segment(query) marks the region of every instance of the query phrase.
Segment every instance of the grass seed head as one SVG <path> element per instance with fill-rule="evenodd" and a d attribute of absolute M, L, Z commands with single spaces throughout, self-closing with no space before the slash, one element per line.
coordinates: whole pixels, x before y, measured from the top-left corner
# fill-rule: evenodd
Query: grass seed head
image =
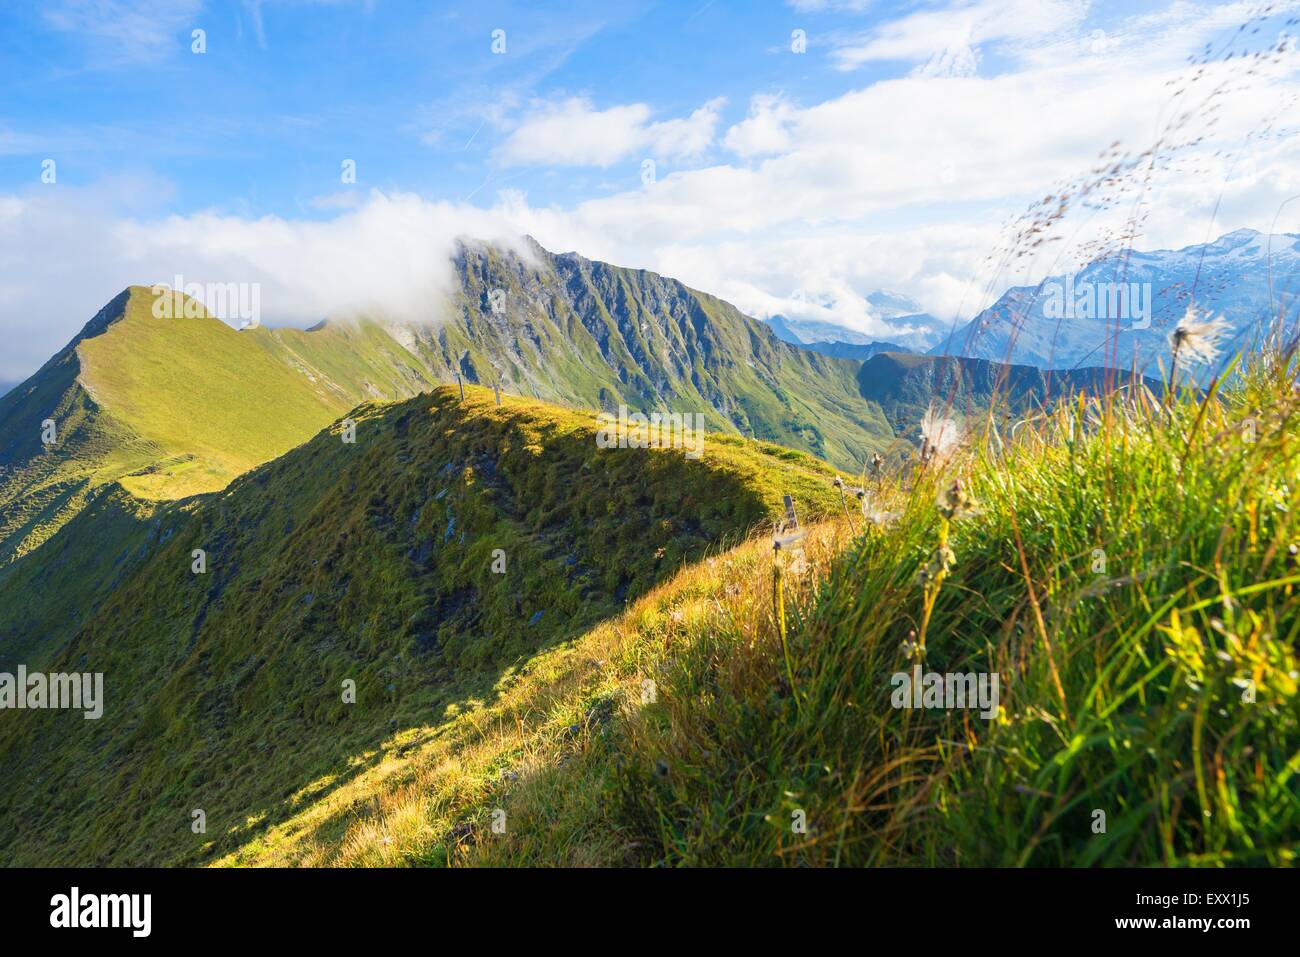
<path fill-rule="evenodd" d="M 1189 305 L 1185 314 L 1168 338 L 1175 357 L 1191 362 L 1209 364 L 1217 358 L 1219 351 L 1219 342 L 1230 330 L 1227 322 L 1222 316 L 1212 319 L 1200 320 L 1194 305 Z"/>
<path fill-rule="evenodd" d="M 922 439 L 921 458 L 922 462 L 928 464 L 933 461 L 942 461 L 952 454 L 960 444 L 962 436 L 960 428 L 953 419 L 943 415 L 932 405 L 927 410 L 921 421 L 920 430 Z"/>

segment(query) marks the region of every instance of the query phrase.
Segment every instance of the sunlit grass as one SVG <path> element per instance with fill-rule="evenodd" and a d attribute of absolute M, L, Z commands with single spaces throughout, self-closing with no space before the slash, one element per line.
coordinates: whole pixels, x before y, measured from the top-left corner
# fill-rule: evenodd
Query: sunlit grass
<path fill-rule="evenodd" d="M 1300 843 L 1300 705 L 1297 693 L 1297 401 L 1287 360 L 1273 357 L 1212 395 L 1188 391 L 1165 399 L 1134 388 L 1105 399 L 1071 400 L 1004 435 L 974 432 L 952 464 L 872 487 L 871 506 L 898 516 L 852 537 L 847 519 L 820 525 L 804 543 L 803 576 L 785 578 L 793 682 L 772 620 L 771 540 L 763 538 L 696 564 L 566 650 L 534 659 L 502 700 L 410 760 L 409 779 L 357 813 L 337 846 L 314 849 L 311 863 L 787 865 L 1213 865 L 1293 863 Z M 928 671 L 998 673 L 1003 711 L 991 722 L 972 711 L 894 710 L 889 675 L 910 666 L 906 644 L 921 628 L 928 586 L 917 576 L 940 540 L 939 494 L 957 478 L 979 507 L 952 519 L 952 567 L 935 592 L 923 652 Z M 490 829 L 494 809 L 505 811 L 505 833 Z M 799 811 L 809 824 L 803 834 L 791 825 Z"/>
<path fill-rule="evenodd" d="M 358 862 L 390 862 L 409 845 L 428 858 L 467 805 L 487 800 L 492 790 L 472 772 L 439 771 L 450 821 L 444 829 L 439 805 L 425 805 L 423 825 L 391 803 L 420 752 L 450 741 L 490 739 L 503 731 L 491 718 L 498 701 L 529 694 L 536 655 L 568 645 L 680 570 L 775 518 L 789 490 L 808 519 L 838 507 L 830 480 L 838 473 L 814 458 L 746 440 L 707 442 L 699 460 L 674 449 L 604 449 L 596 442 L 596 415 L 509 396 L 498 407 L 490 390 L 452 386 L 400 403 L 368 403 L 352 411 L 357 442 L 343 443 L 338 422 L 301 447 L 157 523 L 139 524 L 150 545 L 90 618 L 48 662 L 53 671 L 92 661 L 106 676 L 112 719 L 66 725 L 54 711 L 29 711 L 0 726 L 0 757 L 36 783 L 0 793 L 0 816 L 24 820 L 23 830 L 0 838 L 0 855 L 17 864 L 76 860 L 107 864 L 333 859 L 357 816 L 390 810 L 407 816 L 392 839 L 342 856 Z M 103 565 L 115 560 L 92 536 L 72 538 L 67 574 L 75 576 L 87 552 Z M 80 516 L 75 529 L 113 531 L 120 519 L 112 512 L 93 526 Z M 209 568 L 202 577 L 191 572 L 192 549 L 205 549 Z M 206 811 L 206 835 L 190 832 L 189 810 Z M 355 681 L 355 703 L 341 695 L 342 681 Z M 494 572 L 498 550 L 509 564 Z"/>

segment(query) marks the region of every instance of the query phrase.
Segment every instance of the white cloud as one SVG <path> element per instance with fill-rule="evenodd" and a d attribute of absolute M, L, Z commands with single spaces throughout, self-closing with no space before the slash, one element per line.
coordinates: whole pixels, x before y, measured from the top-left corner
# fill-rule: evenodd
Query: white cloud
<path fill-rule="evenodd" d="M 728 130 L 724 138 L 724 146 L 743 157 L 748 157 L 785 152 L 791 147 L 789 125 L 795 113 L 794 107 L 780 95 L 762 94 L 752 98 L 748 117 Z"/>
<path fill-rule="evenodd" d="M 787 0 L 788 4 L 794 9 L 801 12 L 817 12 L 841 10 L 852 12 L 861 12 L 869 9 L 876 4 L 877 0 Z"/>
<path fill-rule="evenodd" d="M 322 318 L 375 314 L 411 321 L 437 321 L 445 316 L 444 297 L 451 284 L 450 254 L 457 236 L 472 236 L 512 244 L 519 236 L 508 220 L 506 207 L 488 211 L 464 204 L 434 203 L 409 194 L 370 193 L 359 207 L 324 221 L 245 217 L 212 212 L 147 219 L 124 217 L 111 200 L 120 184 L 113 183 L 98 190 L 34 189 L 20 196 L 0 196 L 0 247 L 7 251 L 0 263 L 0 289 L 8 316 L 21 318 L 20 336 L 13 320 L 6 320 L 7 346 L 0 354 L 0 380 L 25 377 L 67 342 L 104 303 L 130 284 L 170 283 L 178 273 L 189 282 L 259 282 L 263 320 L 269 324 L 309 325 Z"/>
<path fill-rule="evenodd" d="M 852 70 L 874 60 L 926 61 L 920 71 L 925 75 L 971 75 L 979 59 L 978 45 L 991 42 L 1038 40 L 1077 28 L 1087 14 L 1087 0 L 961 0 L 943 7 L 923 10 L 883 24 L 864 36 L 836 48 L 833 55 L 839 69 Z"/>
<path fill-rule="evenodd" d="M 692 159 L 701 155 L 712 145 L 723 99 L 710 100 L 687 117 L 651 122 L 652 111 L 646 104 L 637 103 L 596 110 L 589 98 L 573 97 L 561 101 L 538 104 L 494 152 L 495 159 L 504 166 L 539 164 L 607 167 L 626 158 L 647 155 L 659 159 Z"/>

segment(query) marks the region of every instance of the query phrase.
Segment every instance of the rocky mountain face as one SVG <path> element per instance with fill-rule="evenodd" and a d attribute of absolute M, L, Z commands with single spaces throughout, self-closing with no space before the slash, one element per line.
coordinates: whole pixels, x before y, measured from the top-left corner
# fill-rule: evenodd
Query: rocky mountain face
<path fill-rule="evenodd" d="M 647 412 L 655 410 L 703 413 L 711 428 L 777 442 L 849 467 L 892 437 L 881 416 L 856 393 L 857 362 L 813 354 L 781 341 L 768 326 L 741 313 L 731 304 L 654 273 L 589 260 L 575 253 L 553 254 L 528 239 L 520 250 L 465 241 L 453 261 L 458 286 L 441 321 L 424 326 L 383 325 L 440 380 L 459 373 L 468 383 L 499 384 L 506 392 L 617 412 L 619 405 Z"/>

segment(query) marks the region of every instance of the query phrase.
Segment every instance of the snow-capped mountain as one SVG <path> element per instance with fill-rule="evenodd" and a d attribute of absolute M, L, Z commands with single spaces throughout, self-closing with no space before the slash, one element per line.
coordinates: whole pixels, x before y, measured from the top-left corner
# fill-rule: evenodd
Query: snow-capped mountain
<path fill-rule="evenodd" d="M 935 345 L 930 353 L 969 356 L 1056 369 L 1112 364 L 1126 369 L 1134 365 L 1145 374 L 1156 375 L 1169 365 L 1169 333 L 1192 304 L 1199 315 L 1224 316 L 1232 331 L 1222 342 L 1221 362 L 1238 351 L 1252 348 L 1270 331 L 1279 312 L 1295 317 L 1295 299 L 1300 290 L 1300 234 L 1265 234 L 1242 228 L 1209 243 L 1176 250 L 1139 251 L 1098 259 L 1076 273 L 1051 276 L 1035 287 L 1011 287 L 996 303 Z M 1215 370 L 1203 368 L 1196 370 L 1202 378 Z"/>

